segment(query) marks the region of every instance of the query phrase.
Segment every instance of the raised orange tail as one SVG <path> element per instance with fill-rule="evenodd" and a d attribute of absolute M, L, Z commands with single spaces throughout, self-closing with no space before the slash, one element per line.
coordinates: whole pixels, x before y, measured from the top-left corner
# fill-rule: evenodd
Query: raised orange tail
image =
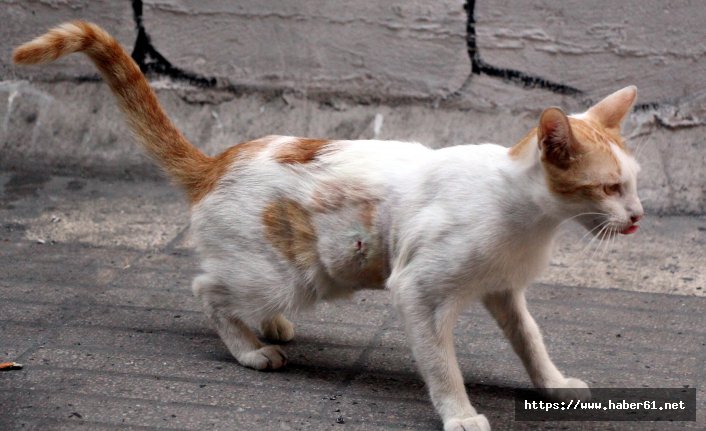
<path fill-rule="evenodd" d="M 24 65 L 47 63 L 74 52 L 83 52 L 91 59 L 107 82 L 118 101 L 119 106 L 126 116 L 130 126 L 148 152 L 164 169 L 173 180 L 184 188 L 192 201 L 197 201 L 203 192 L 203 183 L 213 163 L 213 159 L 204 154 L 190 143 L 173 124 L 160 105 L 155 94 L 136 63 L 113 37 L 97 25 L 82 21 L 76 21 L 60 25 L 41 36 L 16 48 L 13 54 L 13 62 Z"/>

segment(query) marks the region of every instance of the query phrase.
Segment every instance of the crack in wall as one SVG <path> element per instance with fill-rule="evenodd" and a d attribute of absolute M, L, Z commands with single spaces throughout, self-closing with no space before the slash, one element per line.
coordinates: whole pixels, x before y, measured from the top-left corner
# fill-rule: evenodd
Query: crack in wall
<path fill-rule="evenodd" d="M 505 81 L 519 85 L 526 88 L 539 88 L 551 91 L 558 94 L 576 96 L 580 96 L 585 93 L 581 90 L 571 86 L 555 82 L 517 70 L 501 68 L 488 64 L 482 59 L 478 50 L 476 33 L 475 28 L 475 0 L 469 0 L 463 5 L 467 15 L 466 37 L 468 54 L 471 61 L 472 68 L 471 73 L 478 75 L 482 74 L 493 77 L 499 78 Z"/>
<path fill-rule="evenodd" d="M 477 45 L 475 14 L 475 0 L 469 0 L 463 5 L 467 15 L 467 49 L 472 68 L 472 74 L 479 75 L 483 74 L 488 76 L 502 79 L 503 81 L 519 85 L 525 88 L 537 88 L 544 89 L 559 94 L 573 96 L 583 96 L 585 92 L 577 88 L 564 84 L 555 82 L 517 70 L 500 68 L 486 63 L 481 57 Z M 657 102 L 637 103 L 633 108 L 634 111 L 644 111 L 657 110 L 663 105 Z M 589 105 L 595 102 L 590 99 L 585 99 Z"/>
<path fill-rule="evenodd" d="M 196 86 L 210 88 L 215 87 L 217 83 L 217 79 L 213 77 L 207 77 L 176 67 L 154 48 L 150 38 L 144 27 L 143 20 L 143 4 L 142 0 L 133 0 L 132 5 L 136 28 L 138 32 L 134 48 L 132 53 L 132 57 L 144 74 L 153 73 L 167 76 L 175 80 L 185 81 Z"/>
<path fill-rule="evenodd" d="M 176 81 L 182 81 L 201 88 L 215 88 L 233 93 L 247 93 L 261 91 L 268 93 L 281 93 L 285 89 L 268 87 L 262 88 L 256 86 L 248 88 L 230 83 L 223 83 L 219 86 L 219 79 L 188 71 L 174 65 L 155 48 L 145 28 L 143 20 L 143 0 L 132 0 L 133 14 L 136 28 L 138 33 L 132 54 L 133 58 L 145 74 L 153 74 L 166 76 Z M 472 75 L 484 75 L 500 79 L 505 82 L 517 85 L 528 89 L 539 88 L 558 94 L 579 97 L 585 96 L 585 91 L 569 85 L 553 81 L 515 69 L 502 68 L 489 64 L 481 57 L 477 44 L 475 13 L 476 0 L 467 0 L 464 5 L 464 9 L 467 15 L 466 32 L 467 51 L 471 64 L 471 73 L 462 88 L 468 84 Z M 313 92 L 312 94 L 335 96 L 353 100 L 358 98 L 365 102 L 376 101 L 382 101 L 382 98 L 363 94 L 349 97 L 336 90 L 330 91 Z M 644 111 L 657 110 L 663 105 L 657 102 L 647 102 L 634 105 L 634 111 Z M 389 101 L 401 103 L 416 101 L 422 101 L 424 97 L 403 96 L 384 98 Z M 79 82 L 85 81 L 90 82 L 99 80 L 98 76 L 79 77 Z M 595 102 L 589 98 L 585 100 L 588 105 Z"/>

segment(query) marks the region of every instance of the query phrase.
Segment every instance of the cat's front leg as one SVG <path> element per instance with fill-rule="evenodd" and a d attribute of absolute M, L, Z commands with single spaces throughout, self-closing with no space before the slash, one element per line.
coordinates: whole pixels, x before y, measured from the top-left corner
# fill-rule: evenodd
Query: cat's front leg
<path fill-rule="evenodd" d="M 509 290 L 486 295 L 483 299 L 484 304 L 498 323 L 511 343 L 514 350 L 522 361 L 534 386 L 551 398 L 561 400 L 586 400 L 590 398 L 590 391 L 586 383 L 578 379 L 564 377 L 551 360 L 546 349 L 540 330 L 527 308 L 524 290 Z"/>
<path fill-rule="evenodd" d="M 441 303 L 427 296 L 412 282 L 406 283 L 398 280 L 392 288 L 395 298 L 395 303 L 401 315 L 414 357 L 425 382 L 428 387 L 433 404 L 443 419 L 445 431 L 490 431 L 490 426 L 484 415 L 479 415 L 471 405 L 465 390 L 463 378 L 456 359 L 453 338 L 453 329 L 458 310 L 453 300 Z"/>

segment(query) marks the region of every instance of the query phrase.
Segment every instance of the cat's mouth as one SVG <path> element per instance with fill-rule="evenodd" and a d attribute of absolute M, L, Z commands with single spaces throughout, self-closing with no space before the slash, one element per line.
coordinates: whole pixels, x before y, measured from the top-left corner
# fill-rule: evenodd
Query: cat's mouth
<path fill-rule="evenodd" d="M 639 225 L 637 224 L 633 224 L 620 231 L 620 234 L 627 235 L 634 233 L 639 229 Z"/>
<path fill-rule="evenodd" d="M 599 219 L 592 218 L 590 219 L 585 219 L 580 221 L 588 231 L 595 236 L 606 237 L 612 237 L 619 234 L 624 235 L 628 235 L 637 232 L 640 226 L 637 222 L 626 224 L 617 222 L 609 222 Z"/>

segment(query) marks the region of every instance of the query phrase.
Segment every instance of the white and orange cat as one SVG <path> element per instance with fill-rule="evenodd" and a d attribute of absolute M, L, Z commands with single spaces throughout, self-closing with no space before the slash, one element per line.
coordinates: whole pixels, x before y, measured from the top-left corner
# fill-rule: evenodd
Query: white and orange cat
<path fill-rule="evenodd" d="M 550 360 L 539 330 L 526 305 L 525 288 L 546 267 L 559 223 L 573 217 L 595 235 L 605 237 L 635 232 L 643 211 L 635 186 L 639 167 L 620 137 L 620 125 L 636 100 L 636 87 L 620 89 L 582 114 L 568 116 L 556 107 L 544 110 L 534 130 L 510 149 L 494 144 L 452 146 L 435 151 L 417 143 L 369 140 L 353 141 L 270 136 L 237 145 L 214 157 L 205 155 L 186 140 L 167 117 L 137 65 L 111 36 L 94 24 L 79 21 L 65 24 L 14 50 L 14 62 L 22 64 L 46 63 L 73 52 L 83 52 L 93 61 L 113 91 L 131 127 L 147 151 L 185 192 L 191 207 L 191 226 L 204 271 L 193 281 L 193 290 L 226 346 L 241 364 L 256 369 L 278 369 L 288 361 L 280 346 L 263 344 L 251 327 L 258 325 L 266 339 L 285 341 L 293 339 L 295 329 L 285 316 L 309 307 L 319 300 L 347 296 L 362 288 L 388 289 L 401 316 L 417 364 L 446 430 L 490 430 L 489 422 L 471 406 L 455 355 L 452 331 L 459 312 L 472 300 L 481 300 L 497 321 L 524 364 L 533 384 L 551 397 L 559 387 L 573 389 L 562 393 L 585 399 L 590 393 L 585 382 L 564 376 Z"/>

